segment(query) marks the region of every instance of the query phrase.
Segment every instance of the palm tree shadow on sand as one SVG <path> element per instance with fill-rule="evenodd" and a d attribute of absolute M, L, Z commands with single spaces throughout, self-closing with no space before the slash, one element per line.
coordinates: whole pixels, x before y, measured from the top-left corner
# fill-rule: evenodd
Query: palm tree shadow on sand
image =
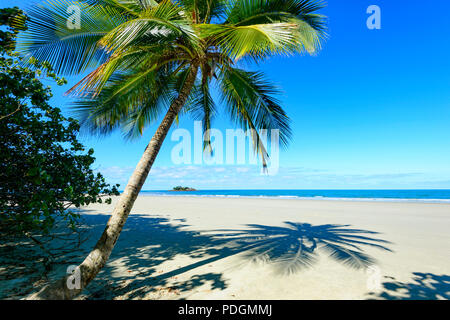
<path fill-rule="evenodd" d="M 254 261 L 262 261 L 273 265 L 276 271 L 282 274 L 293 274 L 307 267 L 312 267 L 317 260 L 319 252 L 324 252 L 331 258 L 349 267 L 357 269 L 368 267 L 376 263 L 375 259 L 363 251 L 363 247 L 373 247 L 388 251 L 392 251 L 384 245 L 390 244 L 385 240 L 369 237 L 378 234 L 377 232 L 351 228 L 347 225 L 341 225 L 329 224 L 316 226 L 306 223 L 285 222 L 283 226 L 246 225 L 250 229 L 241 231 L 227 230 L 222 230 L 222 234 L 215 233 L 215 237 L 227 240 L 229 244 L 233 244 L 238 252 L 244 251 L 241 257 Z"/>
<path fill-rule="evenodd" d="M 192 276 L 185 281 L 175 280 L 179 275 L 226 258 L 239 255 L 239 261 L 257 261 L 270 264 L 279 275 L 297 274 L 302 268 L 312 267 L 317 260 L 319 252 L 325 252 L 333 259 L 351 268 L 365 268 L 375 263 L 375 259 L 363 251 L 363 247 L 374 247 L 382 250 L 391 251 L 386 245 L 390 242 L 375 238 L 376 232 L 352 228 L 348 225 L 313 225 L 306 223 L 285 222 L 284 226 L 247 225 L 247 229 L 239 230 L 215 230 L 199 232 L 187 230 L 183 220 L 177 225 L 165 218 L 134 215 L 130 216 L 120 239 L 129 238 L 126 242 L 119 240 L 110 262 L 106 266 L 99 279 L 113 279 L 111 287 L 99 285 L 100 290 L 87 298 L 113 298 L 119 296 L 126 299 L 139 298 L 158 298 L 158 292 L 162 289 L 179 295 L 208 284 L 211 290 L 222 290 L 228 287 L 221 271 L 209 272 Z M 173 259 L 178 255 L 183 255 L 193 259 L 191 263 L 169 270 L 160 270 L 160 266 L 166 261 Z M 124 267 L 131 274 L 123 275 Z M 114 264 L 120 260 L 120 269 Z M 126 284 L 117 286 L 121 282 Z"/>
<path fill-rule="evenodd" d="M 400 300 L 427 300 L 450 299 L 450 275 L 438 275 L 430 273 L 426 273 L 414 272 L 412 282 L 406 282 L 396 281 L 396 279 L 392 277 L 385 277 L 386 282 L 382 283 L 382 292 L 378 293 L 369 293 L 371 299 Z"/>
<path fill-rule="evenodd" d="M 205 270 L 189 277 L 180 275 L 229 257 L 236 256 L 240 262 L 259 261 L 273 266 L 273 270 L 280 275 L 294 274 L 300 272 L 302 268 L 312 267 L 318 259 L 318 253 L 323 252 L 340 263 L 353 268 L 365 268 L 375 263 L 375 259 L 363 251 L 369 247 L 389 251 L 388 241 L 377 238 L 377 232 L 352 228 L 348 225 L 327 224 L 323 225 L 313 225 L 306 223 L 285 222 L 283 226 L 246 225 L 244 229 L 236 230 L 224 230 L 196 231 L 183 220 L 172 220 L 159 216 L 133 214 L 128 219 L 121 236 L 107 264 L 99 275 L 87 289 L 85 297 L 89 299 L 136 298 L 158 298 L 158 292 L 162 289 L 178 295 L 206 286 L 213 290 L 223 290 L 227 288 L 227 281 L 220 270 L 209 272 Z M 109 216 L 92 214 L 83 214 L 84 224 L 90 233 L 91 242 L 86 242 L 83 246 L 67 255 L 61 257 L 54 270 L 49 276 L 59 277 L 68 265 L 77 264 L 92 247 L 97 236 L 102 230 Z M 173 265 L 169 268 L 165 262 L 176 261 L 178 256 L 185 256 L 182 265 Z M 24 288 L 23 292 L 35 291 L 35 288 Z M 0 296 L 8 296 L 7 291 Z"/>

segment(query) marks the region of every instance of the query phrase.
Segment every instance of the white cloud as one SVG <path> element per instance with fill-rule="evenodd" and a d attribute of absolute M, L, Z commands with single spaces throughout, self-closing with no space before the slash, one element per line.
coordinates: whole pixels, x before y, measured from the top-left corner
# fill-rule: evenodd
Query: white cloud
<path fill-rule="evenodd" d="M 337 173 L 324 170 L 312 169 L 301 167 L 281 167 L 277 175 L 269 176 L 262 174 L 260 166 L 205 166 L 165 166 L 153 168 L 144 186 L 144 190 L 165 190 L 181 184 L 199 189 L 322 189 L 395 188 L 409 188 L 432 187 L 433 183 L 438 187 L 442 187 L 446 184 L 441 182 L 448 177 L 435 177 L 421 173 L 414 172 L 398 173 L 379 173 L 367 174 L 354 172 L 348 173 Z M 113 166 L 97 170 L 104 175 L 109 183 L 120 183 L 123 189 L 135 168 Z"/>

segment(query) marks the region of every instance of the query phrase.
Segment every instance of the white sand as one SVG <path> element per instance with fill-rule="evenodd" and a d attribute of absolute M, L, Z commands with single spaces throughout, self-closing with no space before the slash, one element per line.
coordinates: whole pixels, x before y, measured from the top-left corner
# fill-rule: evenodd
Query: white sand
<path fill-rule="evenodd" d="M 88 288 L 85 298 L 143 299 L 362 299 L 385 298 L 444 299 L 450 298 L 450 204 L 287 200 L 180 197 L 159 197 L 141 196 L 137 201 L 106 268 Z M 356 243 L 356 250 L 361 249 L 376 261 L 373 267 L 351 268 L 341 259 L 332 259 L 321 246 L 336 236 L 343 236 L 332 229 L 327 232 L 324 226 L 329 224 L 347 225 L 347 229 L 358 229 L 366 231 L 356 235 L 390 242 L 379 244 L 393 251 Z M 284 222 L 308 224 L 301 231 L 284 233 L 288 237 L 279 237 L 266 248 L 275 250 L 255 261 L 255 251 L 245 251 L 247 245 L 254 243 L 235 244 L 218 240 L 217 236 L 221 229 L 250 230 L 249 224 L 258 224 L 266 227 L 283 226 Z M 298 248 L 299 238 L 310 248 L 315 240 L 317 246 L 308 256 L 318 259 L 309 266 L 286 272 Z M 88 223 L 98 225 L 93 230 L 92 242 L 96 240 L 103 227 L 112 206 L 95 205 L 90 207 L 85 216 Z M 343 245 L 344 238 L 336 238 L 332 244 Z M 280 262 L 280 257 L 290 252 L 288 261 Z M 257 240 L 267 240 L 268 233 Z M 295 261 L 305 262 L 301 255 Z"/>

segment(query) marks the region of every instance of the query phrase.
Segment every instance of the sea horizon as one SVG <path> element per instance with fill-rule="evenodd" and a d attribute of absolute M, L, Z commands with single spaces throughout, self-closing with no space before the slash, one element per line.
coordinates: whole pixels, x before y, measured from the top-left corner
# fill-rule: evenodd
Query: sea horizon
<path fill-rule="evenodd" d="M 450 203 L 450 189 L 213 189 L 209 190 L 183 191 L 159 190 L 142 190 L 139 195 L 146 196 L 179 196 L 202 197 L 210 197 L 251 198 L 266 198 L 289 199 L 320 200 L 366 201 L 396 201 L 446 203 Z"/>

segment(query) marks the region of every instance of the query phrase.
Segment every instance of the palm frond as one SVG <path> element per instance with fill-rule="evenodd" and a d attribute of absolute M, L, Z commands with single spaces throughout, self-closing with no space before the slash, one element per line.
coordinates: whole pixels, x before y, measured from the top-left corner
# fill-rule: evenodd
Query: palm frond
<path fill-rule="evenodd" d="M 219 19 L 225 15 L 226 10 L 228 2 L 227 0 L 181 0 L 179 1 L 186 10 L 190 13 L 192 20 L 198 23 L 210 23 L 212 19 Z"/>
<path fill-rule="evenodd" d="M 236 25 L 247 25 L 263 23 L 280 22 L 286 21 L 294 17 L 306 22 L 319 32 L 326 32 L 326 18 L 322 15 L 316 13 L 326 6 L 325 1 L 319 0 L 246 0 L 233 1 L 227 8 L 227 18 L 226 23 Z"/>
<path fill-rule="evenodd" d="M 306 52 L 313 54 L 320 50 L 322 41 L 327 38 L 327 25 L 325 16 L 316 13 L 325 6 L 324 1 L 310 0 L 241 0 L 239 1 L 232 1 L 227 11 L 227 19 L 224 25 L 231 27 L 237 27 L 266 26 L 274 25 L 273 28 L 268 27 L 264 30 L 267 36 L 266 43 L 256 38 L 256 34 L 251 36 L 246 35 L 245 39 L 248 41 L 255 39 L 258 44 L 254 51 L 248 49 L 247 54 L 254 58 L 259 59 L 271 54 L 288 53 L 301 53 Z M 228 50 L 232 48 L 243 55 L 245 51 L 244 46 L 236 40 L 240 38 L 243 39 L 244 35 L 238 35 L 236 31 L 234 36 L 228 35 L 230 43 L 227 43 Z M 284 28 L 285 35 L 281 38 L 281 34 L 277 35 L 276 28 Z M 249 33 L 249 29 L 243 29 L 242 33 Z M 245 46 L 250 47 L 252 43 L 246 43 Z M 288 38 L 286 34 L 290 34 Z M 269 41 L 272 39 L 276 41 Z"/>
<path fill-rule="evenodd" d="M 117 51 L 104 63 L 89 74 L 68 91 L 68 94 L 81 95 L 97 95 L 102 89 L 109 79 L 114 73 L 127 72 L 131 70 L 144 70 L 137 72 L 137 76 L 128 82 L 128 87 L 132 87 L 134 83 L 144 75 L 148 74 L 154 70 L 158 69 L 171 64 L 178 64 L 187 59 L 183 52 L 178 52 L 160 44 L 156 44 L 150 46 L 134 47 L 122 53 Z M 121 93 L 118 90 L 117 94 Z"/>
<path fill-rule="evenodd" d="M 78 98 L 73 104 L 75 109 L 85 128 L 92 134 L 105 135 L 110 133 L 117 129 L 121 129 L 127 139 L 133 139 L 141 135 L 146 127 L 158 118 L 169 107 L 171 102 L 176 98 L 182 87 L 190 68 L 179 69 L 176 64 L 168 65 L 158 68 L 135 70 L 128 70 L 128 72 L 114 73 L 108 80 L 102 89 L 96 94 Z"/>
<path fill-rule="evenodd" d="M 291 21 L 292 22 L 272 23 L 243 26 L 221 25 L 208 24 L 196 26 L 199 30 L 202 37 L 207 39 L 220 47 L 234 59 L 239 59 L 247 55 L 262 57 L 269 55 L 282 54 L 288 55 L 298 51 L 302 51 L 306 47 L 310 48 L 312 45 L 299 38 L 298 23 Z"/>
<path fill-rule="evenodd" d="M 204 134 L 203 149 L 211 154 L 212 150 L 210 136 L 211 125 L 217 111 L 216 105 L 211 95 L 210 88 L 210 83 L 207 81 L 199 83 L 195 86 L 191 95 L 192 98 L 189 100 L 186 106 L 186 113 L 192 114 L 193 118 L 196 120 L 202 121 L 203 130 Z"/>
<path fill-rule="evenodd" d="M 108 54 L 98 46 L 98 41 L 109 32 L 126 21 L 127 17 L 119 10 L 114 7 L 104 7 L 100 5 L 91 5 L 81 2 L 65 0 L 48 0 L 41 4 L 31 7 L 27 12 L 30 18 L 27 31 L 20 35 L 18 42 L 18 51 L 42 61 L 48 61 L 53 65 L 57 73 L 69 75 L 80 73 L 87 69 L 95 66 L 107 59 Z M 74 6 L 80 8 L 80 22 L 79 27 L 69 28 L 69 24 L 72 13 L 68 8 Z"/>
<path fill-rule="evenodd" d="M 148 57 L 145 51 L 138 47 L 137 49 L 131 50 L 121 54 L 117 52 L 111 56 L 102 64 L 90 73 L 65 93 L 75 96 L 97 95 L 106 83 L 115 72 L 122 70 L 126 70 L 129 68 L 139 68 L 143 61 Z"/>
<path fill-rule="evenodd" d="M 80 2 L 84 2 L 89 5 L 100 5 L 106 7 L 113 8 L 120 11 L 126 15 L 132 15 L 137 16 L 141 10 L 152 6 L 157 5 L 157 2 L 153 0 L 79 0 Z"/>
<path fill-rule="evenodd" d="M 73 104 L 73 108 L 80 118 L 84 128 L 88 129 L 91 134 L 96 134 L 103 135 L 108 134 L 117 129 L 121 129 L 128 138 L 142 132 L 145 126 L 157 119 L 161 112 L 163 112 L 171 101 L 170 90 L 167 77 L 160 72 L 153 71 L 143 76 L 140 74 L 114 75 L 108 82 L 103 89 L 98 95 L 77 99 Z M 129 87 L 129 81 L 134 81 L 135 86 L 132 88 Z M 134 78 L 140 78 L 138 83 Z M 116 93 L 121 90 L 121 94 Z"/>
<path fill-rule="evenodd" d="M 142 135 L 144 128 L 157 118 L 160 114 L 162 110 L 167 110 L 172 102 L 178 95 L 184 85 L 188 75 L 190 73 L 191 67 L 182 67 L 186 64 L 182 64 L 181 66 L 173 65 L 164 69 L 159 69 L 150 81 L 152 90 L 149 95 L 145 104 L 133 110 L 131 114 L 125 119 L 123 127 L 127 138 L 132 139 Z M 192 91 L 187 100 L 192 100 Z M 131 92 L 136 91 L 128 89 Z"/>
<path fill-rule="evenodd" d="M 157 5 L 141 12 L 139 16 L 123 23 L 110 32 L 101 39 L 100 44 L 105 47 L 107 51 L 111 52 L 116 50 L 125 51 L 131 46 L 150 44 L 167 40 L 173 41 L 180 37 L 191 43 L 195 43 L 196 36 L 189 21 L 186 17 L 181 6 L 168 0 L 164 0 Z"/>
<path fill-rule="evenodd" d="M 262 158 L 264 164 L 268 159 L 267 151 L 258 132 L 266 129 L 269 139 L 273 130 L 279 130 L 279 135 L 282 145 L 286 146 L 291 136 L 290 123 L 289 119 L 277 100 L 274 96 L 280 93 L 278 89 L 271 83 L 265 79 L 263 74 L 259 72 L 248 72 L 240 69 L 232 68 L 224 68 L 220 74 L 219 79 L 223 100 L 228 107 L 232 117 L 240 126 L 246 130 L 250 129 L 254 133 L 253 140 L 256 152 L 258 152 Z"/>
<path fill-rule="evenodd" d="M 145 102 L 141 105 L 137 106 L 127 117 L 123 122 L 123 129 L 126 139 L 134 139 L 142 135 L 145 128 L 152 123 L 157 120 L 159 116 L 169 108 L 171 102 L 176 98 L 178 91 L 176 85 L 177 81 L 176 74 L 169 75 L 156 72 L 151 81 Z"/>

